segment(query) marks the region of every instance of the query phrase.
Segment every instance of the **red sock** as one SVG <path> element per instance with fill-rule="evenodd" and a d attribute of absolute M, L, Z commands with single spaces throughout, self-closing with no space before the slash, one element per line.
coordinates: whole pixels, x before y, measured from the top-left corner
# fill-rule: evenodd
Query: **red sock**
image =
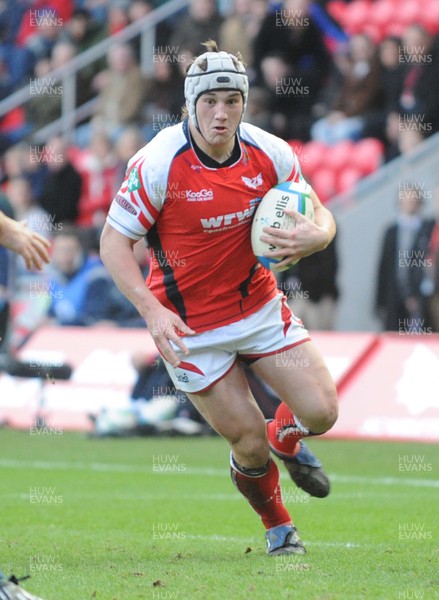
<path fill-rule="evenodd" d="M 298 444 L 299 440 L 308 435 L 308 431 L 293 414 L 286 404 L 283 401 L 279 406 L 276 411 L 274 420 L 267 424 L 267 433 L 270 445 L 276 451 L 281 454 L 288 456 L 293 456 L 298 452 L 300 448 Z"/>
<path fill-rule="evenodd" d="M 232 480 L 238 489 L 245 497 L 253 508 L 260 516 L 264 525 L 268 529 L 283 524 L 292 523 L 291 518 L 282 501 L 280 485 L 279 484 L 279 471 L 275 462 L 271 458 L 267 466 L 260 469 L 245 469 L 237 464 L 232 455 L 231 460 L 231 474 Z M 253 474 L 244 474 L 243 469 L 249 473 L 263 472 L 259 475 Z"/>

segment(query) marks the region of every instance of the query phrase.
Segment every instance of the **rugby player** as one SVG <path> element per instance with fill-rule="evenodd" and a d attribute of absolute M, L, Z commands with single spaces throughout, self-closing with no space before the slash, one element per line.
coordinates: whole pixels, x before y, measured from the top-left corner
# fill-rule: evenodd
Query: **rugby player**
<path fill-rule="evenodd" d="M 278 290 L 275 275 L 260 265 L 252 252 L 250 237 L 252 217 L 258 202 L 270 188 L 283 181 L 299 181 L 301 174 L 297 158 L 288 143 L 242 120 L 248 99 L 248 79 L 240 57 L 218 50 L 215 41 L 205 43 L 207 50 L 190 65 L 185 81 L 186 110 L 182 122 L 161 131 L 129 161 L 125 180 L 112 203 L 101 238 L 101 258 L 120 289 L 135 306 L 145 320 L 176 387 L 186 392 L 205 419 L 231 445 L 230 467 L 233 482 L 261 518 L 265 529 L 268 555 L 304 553 L 305 548 L 282 501 L 278 468 L 269 451 L 283 461 L 294 481 L 311 495 L 323 497 L 329 493 L 329 482 L 320 463 L 302 441 L 303 437 L 325 433 L 337 419 L 336 389 L 325 364 L 303 324 L 288 308 L 284 295 Z M 283 266 L 327 247 L 337 230 L 332 216 L 312 191 L 315 222 L 288 210 L 299 224 L 291 231 L 267 228 L 261 239 L 277 247 L 266 256 L 285 257 L 278 265 Z M 245 361 L 283 400 L 272 422 L 267 424 L 251 393 L 241 364 Z M 150 273 L 145 283 L 133 254 L 133 244 L 146 235 L 152 256 Z M 279 356 L 290 356 L 299 360 L 279 360 Z"/>

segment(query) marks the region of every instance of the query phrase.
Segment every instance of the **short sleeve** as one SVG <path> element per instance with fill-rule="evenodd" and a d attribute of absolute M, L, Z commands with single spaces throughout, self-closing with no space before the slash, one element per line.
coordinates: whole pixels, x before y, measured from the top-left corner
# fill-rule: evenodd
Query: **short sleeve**
<path fill-rule="evenodd" d="M 138 240 L 146 234 L 156 221 L 162 207 L 164 194 L 161 185 L 153 182 L 148 172 L 148 158 L 144 156 L 129 164 L 126 173 L 125 178 L 111 205 L 107 218 L 107 222 L 118 231 L 131 239 Z"/>

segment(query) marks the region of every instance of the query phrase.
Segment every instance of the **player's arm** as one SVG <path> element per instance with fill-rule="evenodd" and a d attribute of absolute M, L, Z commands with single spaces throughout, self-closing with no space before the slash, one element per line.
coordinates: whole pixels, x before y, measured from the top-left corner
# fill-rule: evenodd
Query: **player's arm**
<path fill-rule="evenodd" d="M 336 224 L 330 211 L 323 206 L 314 190 L 311 189 L 310 196 L 312 200 L 314 209 L 314 221 L 312 221 L 305 216 L 295 211 L 286 209 L 285 213 L 289 214 L 296 222 L 296 227 L 289 231 L 267 227 L 263 229 L 265 235 L 261 236 L 261 240 L 269 243 L 277 247 L 277 249 L 264 254 L 269 257 L 286 257 L 282 261 L 277 264 L 277 267 L 285 266 L 299 259 L 325 249 L 334 238 L 336 231 Z"/>
<path fill-rule="evenodd" d="M 50 242 L 40 235 L 28 229 L 24 222 L 18 222 L 8 217 L 0 210 L 0 244 L 22 256 L 28 269 L 34 269 L 41 270 L 44 263 L 48 263 L 50 259 L 49 252 Z"/>
<path fill-rule="evenodd" d="M 181 362 L 169 343 L 170 339 L 187 355 L 188 351 L 179 334 L 190 335 L 195 333 L 174 313 L 163 306 L 155 297 L 145 284 L 142 273 L 133 253 L 133 247 L 136 241 L 120 233 L 106 222 L 103 230 L 100 243 L 100 253 L 102 261 L 119 289 L 132 303 L 146 322 L 152 336 L 161 354 L 175 367 Z"/>

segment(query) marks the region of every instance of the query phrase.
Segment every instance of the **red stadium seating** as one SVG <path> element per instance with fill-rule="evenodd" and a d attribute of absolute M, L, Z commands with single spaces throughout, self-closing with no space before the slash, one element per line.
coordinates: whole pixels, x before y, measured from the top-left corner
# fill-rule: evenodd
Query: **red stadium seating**
<path fill-rule="evenodd" d="M 352 154 L 350 158 L 350 165 L 359 171 L 363 176 L 371 174 L 373 172 L 381 166 L 383 159 L 383 145 L 378 139 L 368 138 L 359 141 L 355 146 Z"/>
<path fill-rule="evenodd" d="M 345 165 L 349 163 L 350 158 L 352 154 L 355 150 L 355 144 L 350 140 L 346 140 L 328 148 L 325 157 L 325 165 L 337 173 L 345 167 Z"/>
<path fill-rule="evenodd" d="M 352 166 L 348 166 L 341 171 L 337 179 L 337 193 L 342 193 L 347 192 L 353 189 L 357 183 L 363 176 L 362 172 L 358 169 Z"/>
<path fill-rule="evenodd" d="M 373 138 L 366 138 L 356 142 L 346 140 L 332 146 L 327 146 L 321 142 L 311 141 L 305 144 L 297 140 L 292 140 L 288 142 L 298 156 L 304 176 L 312 185 L 322 202 L 326 202 L 337 194 L 346 192 L 352 189 L 359 180 L 375 171 L 382 165 L 384 156 L 384 148 L 381 141 Z"/>
<path fill-rule="evenodd" d="M 326 167 L 321 167 L 315 171 L 310 180 L 312 186 L 322 202 L 325 203 L 332 197 L 336 195 L 337 191 L 336 184 L 336 175 L 334 171 Z"/>
<path fill-rule="evenodd" d="M 326 145 L 323 142 L 312 141 L 304 145 L 302 149 L 303 154 L 302 161 L 302 168 L 305 175 L 310 176 L 314 173 L 317 168 L 323 163 L 326 155 L 327 149 Z"/>
<path fill-rule="evenodd" d="M 339 22 L 348 34 L 367 33 L 376 43 L 390 35 L 400 36 L 407 26 L 414 23 L 420 23 L 424 25 L 431 35 L 439 32 L 439 2 L 430 0 L 355 0 L 349 4 L 345 4 L 337 0 L 328 3 L 328 11 L 335 20 Z"/>

